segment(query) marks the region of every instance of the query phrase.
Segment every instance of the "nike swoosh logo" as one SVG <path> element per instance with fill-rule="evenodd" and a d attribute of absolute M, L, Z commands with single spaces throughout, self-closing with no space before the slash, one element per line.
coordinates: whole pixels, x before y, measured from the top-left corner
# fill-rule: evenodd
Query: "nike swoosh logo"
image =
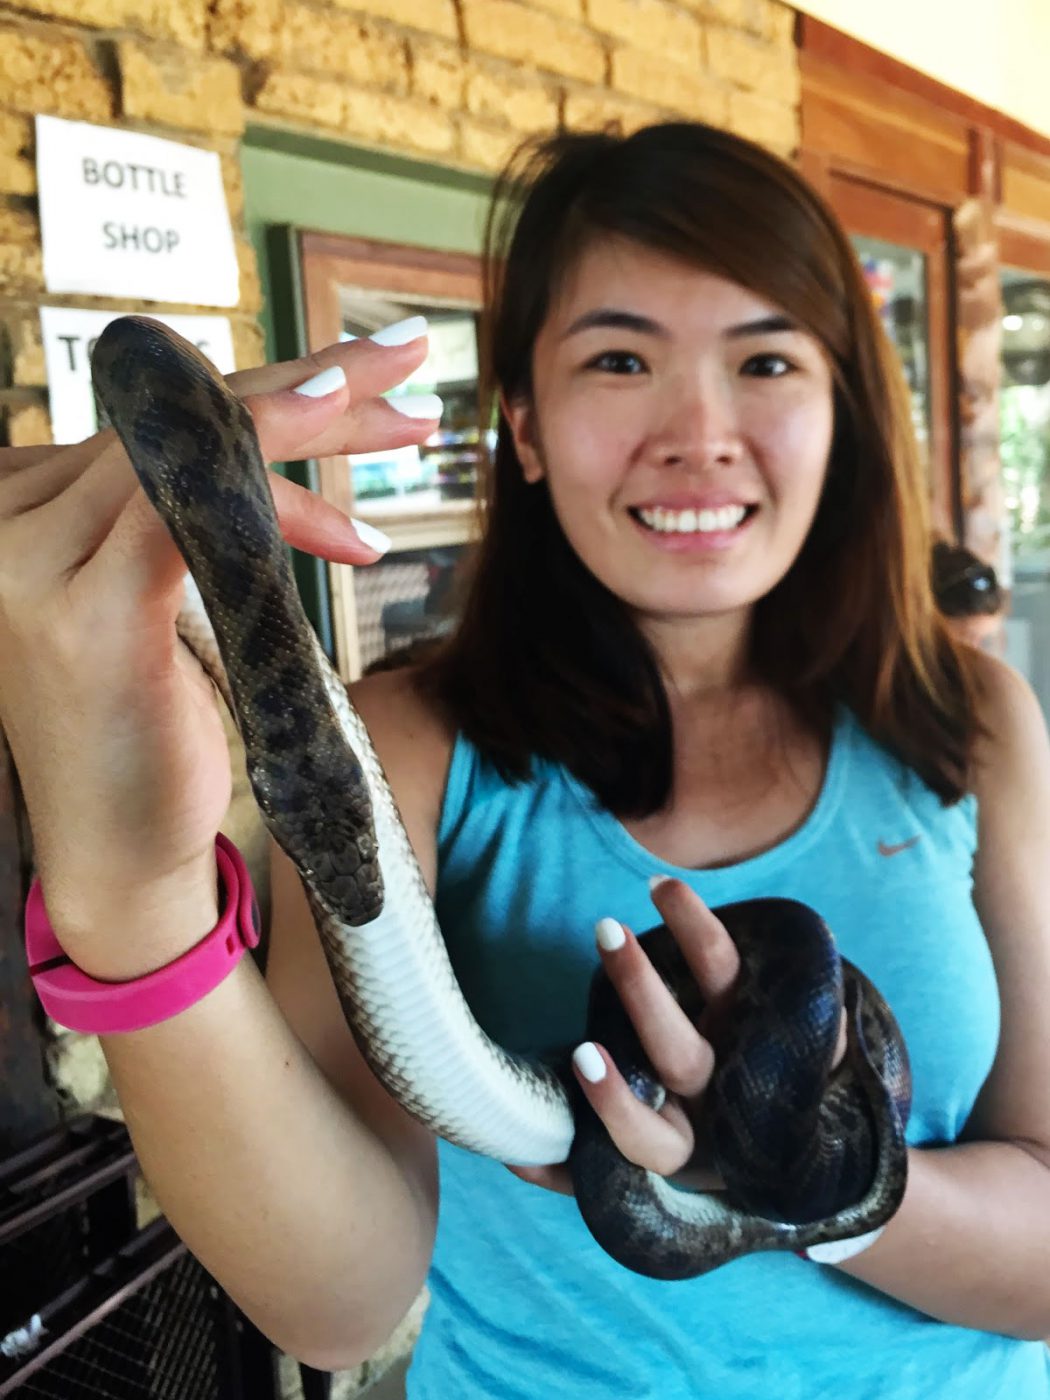
<path fill-rule="evenodd" d="M 916 845 L 922 837 L 918 834 L 903 842 L 895 844 L 889 845 L 880 840 L 877 845 L 878 853 L 884 857 L 889 857 L 900 853 Z"/>

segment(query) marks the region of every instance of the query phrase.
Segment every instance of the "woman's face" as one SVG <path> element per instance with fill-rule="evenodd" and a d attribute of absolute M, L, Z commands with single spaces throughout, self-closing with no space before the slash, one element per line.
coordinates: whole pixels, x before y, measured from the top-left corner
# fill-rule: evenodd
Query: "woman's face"
<path fill-rule="evenodd" d="M 598 579 L 645 618 L 674 619 L 747 610 L 785 575 L 802 547 L 821 496 L 832 437 L 833 399 L 830 366 L 817 339 L 792 325 L 780 307 L 730 281 L 626 241 L 606 240 L 584 252 L 551 310 L 533 349 L 533 398 L 505 406 L 528 482 L 546 479 L 560 524 L 576 553 Z"/>

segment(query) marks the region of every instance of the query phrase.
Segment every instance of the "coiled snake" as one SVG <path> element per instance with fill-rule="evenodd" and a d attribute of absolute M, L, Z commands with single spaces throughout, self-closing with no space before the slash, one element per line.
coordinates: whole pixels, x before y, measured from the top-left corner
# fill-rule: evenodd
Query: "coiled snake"
<path fill-rule="evenodd" d="M 742 954 L 731 1023 L 715 1044 L 718 1067 L 706 1100 L 714 1162 L 726 1182 L 725 1193 L 686 1192 L 622 1159 L 567 1072 L 508 1055 L 479 1029 L 458 987 L 428 894 L 374 749 L 301 608 L 250 415 L 204 358 L 170 330 L 143 317 L 110 322 L 94 349 L 94 389 L 199 588 L 221 655 L 221 668 L 200 647 L 202 664 L 225 684 L 246 752 L 250 781 L 265 822 L 300 872 L 344 1013 L 369 1066 L 391 1094 L 440 1137 L 507 1163 L 548 1165 L 568 1160 L 581 1213 L 598 1242 L 627 1267 L 658 1278 L 691 1278 L 750 1251 L 798 1249 L 871 1231 L 892 1215 L 903 1194 L 910 1085 L 905 1051 L 892 1015 L 865 976 L 837 956 L 831 936 L 814 911 L 786 900 L 755 900 L 718 910 Z M 599 972 L 593 985 L 587 1034 L 606 1045 L 640 1097 L 658 1106 L 663 1093 L 609 984 Z M 661 927 L 643 936 L 643 945 L 689 1014 L 699 1014 L 698 994 L 669 934 Z M 831 1074 L 843 998 L 848 1018 L 846 1057 Z"/>

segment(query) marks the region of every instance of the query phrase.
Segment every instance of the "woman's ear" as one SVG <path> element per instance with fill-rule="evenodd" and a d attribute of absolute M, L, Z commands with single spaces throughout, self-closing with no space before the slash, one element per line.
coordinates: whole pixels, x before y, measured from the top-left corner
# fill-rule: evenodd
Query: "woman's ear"
<path fill-rule="evenodd" d="M 524 478 L 528 484 L 534 484 L 544 478 L 545 470 L 535 437 L 532 403 L 524 397 L 510 401 L 501 392 L 500 399 L 501 410 L 509 426 L 518 458 L 521 464 Z"/>

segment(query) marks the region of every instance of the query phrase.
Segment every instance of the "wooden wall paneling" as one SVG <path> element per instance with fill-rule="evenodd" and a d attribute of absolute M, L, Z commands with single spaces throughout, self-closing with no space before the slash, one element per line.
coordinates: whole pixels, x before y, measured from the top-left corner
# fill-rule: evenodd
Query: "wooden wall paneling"
<path fill-rule="evenodd" d="M 1037 235 L 1045 237 L 1050 230 L 1050 156 L 1038 154 L 1013 143 L 1004 143 L 1002 150 L 1002 166 L 1001 217 L 1004 224 L 1020 231 L 1028 230 Z"/>
<path fill-rule="evenodd" d="M 801 125 L 803 149 L 828 153 L 834 170 L 880 181 L 881 185 L 906 193 L 950 203 L 968 194 L 970 173 L 969 128 L 956 117 L 937 111 L 920 99 L 803 51 L 800 57 L 802 77 Z"/>
<path fill-rule="evenodd" d="M 812 17 L 799 14 L 796 30 L 798 47 L 807 60 L 819 60 L 844 74 L 848 84 L 859 80 L 876 81 L 895 98 L 902 93 L 922 101 L 928 109 L 956 119 L 967 127 L 984 129 L 997 139 L 1050 158 L 1050 136 L 1042 135 L 1009 116 Z"/>
<path fill-rule="evenodd" d="M 1050 226 L 1040 233 L 1017 227 L 1010 220 L 1008 211 L 997 210 L 996 221 L 999 246 L 999 260 L 1002 267 L 1014 268 L 1050 276 Z"/>

